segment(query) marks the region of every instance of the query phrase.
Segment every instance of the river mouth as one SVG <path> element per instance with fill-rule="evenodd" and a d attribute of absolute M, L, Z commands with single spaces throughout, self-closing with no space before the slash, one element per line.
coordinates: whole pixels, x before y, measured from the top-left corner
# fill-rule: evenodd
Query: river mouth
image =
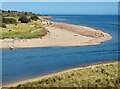
<path fill-rule="evenodd" d="M 67 69 L 74 68 L 72 67 L 77 67 L 92 64 L 102 62 L 113 61 L 118 59 L 118 55 L 119 51 L 118 50 L 118 32 L 117 25 L 112 25 L 110 24 L 116 21 L 117 24 L 117 20 L 116 16 L 110 16 L 112 17 L 106 16 L 78 16 L 77 20 L 75 16 L 56 16 L 54 17 L 66 19 L 64 20 L 60 20 L 60 22 L 66 22 L 79 25 L 84 25 L 89 26 L 100 29 L 112 35 L 113 39 L 108 41 L 104 42 L 101 44 L 94 46 L 73 47 L 56 47 L 40 48 L 36 48 L 18 49 L 10 51 L 11 50 L 7 49 L 2 50 L 3 60 L 2 58 L 3 74 L 3 85 L 9 83 L 18 81 L 34 77 L 41 76 L 53 73 Z M 97 18 L 101 18 L 101 22 L 99 19 Z M 84 22 L 86 21 L 87 23 Z"/>

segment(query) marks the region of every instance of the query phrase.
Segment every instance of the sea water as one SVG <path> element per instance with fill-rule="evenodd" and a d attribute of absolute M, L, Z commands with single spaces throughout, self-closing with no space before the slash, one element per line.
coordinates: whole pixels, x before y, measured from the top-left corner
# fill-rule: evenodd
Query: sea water
<path fill-rule="evenodd" d="M 6 84 L 14 82 L 19 81 L 30 78 L 32 78 L 49 74 L 64 70 L 69 69 L 75 67 L 83 66 L 96 63 L 103 62 L 113 61 L 118 59 L 118 52 L 119 54 L 118 47 L 118 17 L 114 15 L 52 15 L 54 18 L 49 19 L 56 22 L 62 22 L 74 24 L 79 25 L 88 26 L 94 28 L 99 29 L 110 34 L 113 37 L 112 40 L 107 41 L 102 43 L 98 45 L 93 46 L 73 47 L 58 47 L 38 48 L 34 48 L 18 49 L 11 51 L 8 49 L 4 49 L 2 52 L 3 57 L 2 58 L 2 74 L 3 84 Z"/>

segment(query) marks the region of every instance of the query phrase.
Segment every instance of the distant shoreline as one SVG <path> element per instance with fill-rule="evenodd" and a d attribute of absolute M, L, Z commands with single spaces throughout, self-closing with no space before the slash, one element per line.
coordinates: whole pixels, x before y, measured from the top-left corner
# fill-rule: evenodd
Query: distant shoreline
<path fill-rule="evenodd" d="M 44 79 L 44 78 L 48 78 L 54 76 L 63 74 L 69 72 L 76 70 L 88 68 L 92 68 L 102 65 L 106 65 L 115 64 L 120 62 L 119 60 L 115 60 L 117 61 L 110 61 L 106 62 L 108 61 L 104 62 L 100 62 L 87 65 L 83 66 L 78 67 L 80 66 L 73 68 L 68 69 L 61 71 L 60 71 L 50 74 L 43 76 L 33 78 L 20 81 L 14 82 L 16 83 L 10 83 L 2 86 L 5 87 L 11 87 L 12 85 L 12 87 L 16 86 L 20 84 L 23 84 L 28 82 L 32 82 Z"/>
<path fill-rule="evenodd" d="M 6 39 L 0 40 L 2 44 L 2 46 L 0 48 L 2 49 L 7 48 L 11 48 L 9 47 L 14 46 L 16 48 L 27 48 L 44 47 L 66 47 L 79 46 L 83 46 L 96 45 L 108 40 L 112 39 L 112 36 L 107 33 L 104 32 L 96 29 L 94 29 L 90 27 L 76 25 L 64 23 L 61 23 L 53 22 L 53 25 L 51 26 L 46 26 L 46 28 L 49 32 L 48 34 L 41 39 L 42 38 L 26 39 L 14 39 L 16 40 L 10 39 Z M 13 42 L 13 43 L 10 42 L 14 41 Z"/>

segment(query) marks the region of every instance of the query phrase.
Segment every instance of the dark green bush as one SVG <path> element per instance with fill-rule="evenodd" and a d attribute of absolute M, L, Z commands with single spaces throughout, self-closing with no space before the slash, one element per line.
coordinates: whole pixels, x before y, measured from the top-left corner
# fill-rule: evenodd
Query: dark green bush
<path fill-rule="evenodd" d="M 6 26 L 3 22 L 0 26 L 1 27 L 6 28 Z"/>
<path fill-rule="evenodd" d="M 30 19 L 25 16 L 23 16 L 21 17 L 17 20 L 22 22 L 20 23 L 26 23 L 30 22 Z"/>
<path fill-rule="evenodd" d="M 37 21 L 39 19 L 38 16 L 31 16 L 31 20 L 33 20 Z"/>
<path fill-rule="evenodd" d="M 13 18 L 3 18 L 2 22 L 6 24 L 16 24 L 18 22 Z"/>

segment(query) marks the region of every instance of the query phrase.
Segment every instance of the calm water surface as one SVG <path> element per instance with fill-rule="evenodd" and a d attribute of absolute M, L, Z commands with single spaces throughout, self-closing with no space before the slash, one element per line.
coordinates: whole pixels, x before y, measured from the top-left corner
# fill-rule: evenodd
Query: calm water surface
<path fill-rule="evenodd" d="M 2 63 L 3 61 L 3 84 L 11 83 L 16 81 L 20 81 L 21 80 L 35 77 L 44 75 L 71 68 L 79 66 L 82 66 L 100 62 L 105 62 L 114 60 L 118 59 L 118 27 L 117 16 L 105 16 L 100 15 L 98 16 L 94 15 L 92 16 L 86 15 L 87 16 L 79 15 L 73 15 L 75 16 L 69 15 L 54 15 L 55 18 L 58 18 L 56 19 L 50 19 L 58 22 L 63 22 L 70 23 L 78 25 L 83 25 L 88 26 L 99 29 L 108 33 L 112 35 L 113 37 L 113 39 L 109 41 L 107 41 L 101 44 L 94 46 L 74 47 L 59 47 L 39 48 L 35 48 L 21 49 L 17 49 L 13 51 L 11 51 L 7 49 L 3 50 L 2 55 L 3 53 Z"/>

